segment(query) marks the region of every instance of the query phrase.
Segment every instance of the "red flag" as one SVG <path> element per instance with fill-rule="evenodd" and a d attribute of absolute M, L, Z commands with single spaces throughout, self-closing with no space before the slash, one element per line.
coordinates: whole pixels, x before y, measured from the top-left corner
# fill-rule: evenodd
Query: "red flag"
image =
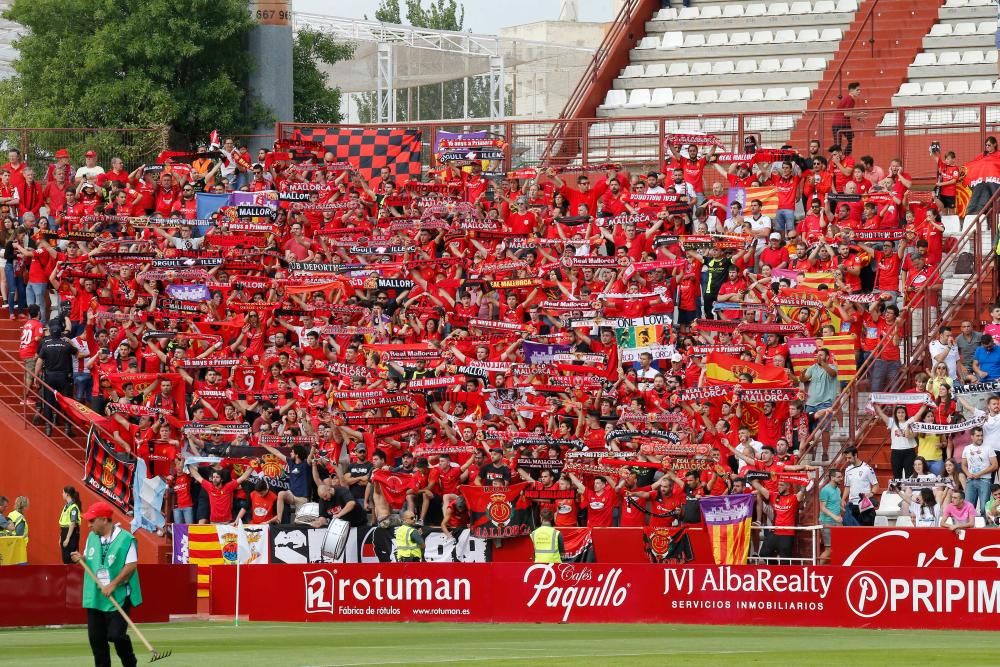
<path fill-rule="evenodd" d="M 398 510 L 402 508 L 406 500 L 407 491 L 411 489 L 416 490 L 419 486 L 419 481 L 413 473 L 393 472 L 385 468 L 380 468 L 372 473 L 371 478 L 386 499 L 391 508 Z"/>
<path fill-rule="evenodd" d="M 517 537 L 529 535 L 531 531 L 530 518 L 530 510 L 517 508 L 517 501 L 529 483 L 524 482 L 506 487 L 494 487 L 462 485 L 459 490 L 467 502 L 470 514 L 471 535 L 485 539 Z"/>
<path fill-rule="evenodd" d="M 753 388 L 784 387 L 789 386 L 790 382 L 784 369 L 772 366 L 766 366 L 717 352 L 711 352 L 706 357 L 705 378 L 707 384 L 739 384 L 739 374 L 748 373 L 752 378 L 752 384 Z"/>
<path fill-rule="evenodd" d="M 113 445 L 99 436 L 95 428 L 91 428 L 88 437 L 84 476 L 84 481 L 87 486 L 102 496 L 122 511 L 131 515 L 133 508 L 133 487 L 136 459 L 126 454 L 116 452 Z"/>
<path fill-rule="evenodd" d="M 672 552 L 676 543 L 683 535 L 686 528 L 685 526 L 673 527 L 663 527 L 645 526 L 644 531 L 644 539 L 647 553 L 652 563 L 660 563 L 665 562 Z"/>
<path fill-rule="evenodd" d="M 79 426 L 85 427 L 89 424 L 93 424 L 104 432 L 108 434 L 114 433 L 117 429 L 117 422 L 114 418 L 101 415 L 93 410 L 89 407 L 73 399 L 56 392 L 55 394 L 57 402 L 61 410 L 75 423 Z"/>

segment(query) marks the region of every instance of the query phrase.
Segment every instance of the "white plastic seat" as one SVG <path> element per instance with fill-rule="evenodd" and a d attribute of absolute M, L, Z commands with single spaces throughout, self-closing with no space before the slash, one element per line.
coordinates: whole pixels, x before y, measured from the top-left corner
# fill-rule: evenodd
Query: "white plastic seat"
<path fill-rule="evenodd" d="M 974 528 L 986 528 L 986 521 L 984 517 L 980 516 L 976 516 L 974 519 Z"/>
<path fill-rule="evenodd" d="M 839 0 L 836 7 L 836 13 L 852 13 L 857 11 L 858 7 L 857 0 Z"/>
<path fill-rule="evenodd" d="M 674 95 L 673 104 L 694 104 L 696 101 L 696 97 L 694 91 L 679 91 Z"/>
<path fill-rule="evenodd" d="M 767 88 L 764 95 L 764 101 L 784 101 L 787 97 L 787 91 L 784 87 Z"/>
<path fill-rule="evenodd" d="M 985 51 L 985 62 L 988 63 L 996 64 L 1000 56 L 1000 52 L 994 49 L 989 50 Z"/>
<path fill-rule="evenodd" d="M 639 50 L 647 50 L 659 48 L 661 40 L 654 36 L 648 36 L 642 38 L 636 47 Z"/>
<path fill-rule="evenodd" d="M 914 525 L 913 521 L 911 516 L 907 514 L 902 514 L 897 517 L 895 525 L 897 527 L 913 527 Z"/>
<path fill-rule="evenodd" d="M 632 78 L 643 77 L 645 68 L 642 64 L 638 65 L 630 65 L 625 67 L 622 73 L 621 78 Z"/>
<path fill-rule="evenodd" d="M 628 136 L 634 133 L 635 126 L 633 122 L 627 121 L 616 121 L 611 124 L 610 130 L 610 136 L 617 137 Z"/>
<path fill-rule="evenodd" d="M 765 4 L 761 3 L 752 3 L 747 5 L 744 11 L 744 17 L 756 17 L 765 15 L 767 9 Z"/>
<path fill-rule="evenodd" d="M 813 6 L 812 13 L 819 14 L 834 13 L 836 10 L 836 6 L 833 0 L 818 0 Z"/>
<path fill-rule="evenodd" d="M 998 93 L 996 92 L 1000 92 L 1000 80 L 996 81 L 993 87 L 993 92 Z"/>
<path fill-rule="evenodd" d="M 789 5 L 784 2 L 775 2 L 777 3 L 772 3 L 767 7 L 766 14 L 768 16 L 781 16 L 789 14 Z"/>
<path fill-rule="evenodd" d="M 754 60 L 741 60 L 736 62 L 735 69 L 735 73 L 740 74 L 749 73 L 753 73 L 757 71 L 757 62 Z"/>
<path fill-rule="evenodd" d="M 712 66 L 711 74 L 716 75 L 722 75 L 735 73 L 735 63 L 732 61 L 716 61 Z"/>
<path fill-rule="evenodd" d="M 950 8 L 962 8 L 967 6 L 967 0 L 947 0 L 944 6 Z"/>
<path fill-rule="evenodd" d="M 717 102 L 718 96 L 718 91 L 714 89 L 702 89 L 697 93 L 696 102 L 698 104 L 709 104 Z"/>
<path fill-rule="evenodd" d="M 717 102 L 722 103 L 736 103 L 740 101 L 741 91 L 737 89 L 724 89 L 719 91 Z"/>
<path fill-rule="evenodd" d="M 977 27 L 975 23 L 969 22 L 962 22 L 954 25 L 952 29 L 952 36 L 966 36 L 975 34 Z"/>
<path fill-rule="evenodd" d="M 777 44 L 785 44 L 795 42 L 795 31 L 790 29 L 785 29 L 783 30 L 779 30 L 775 32 L 773 42 Z"/>
<path fill-rule="evenodd" d="M 976 34 L 983 35 L 989 35 L 994 34 L 997 30 L 997 21 L 996 20 L 992 21 L 986 21 L 979 23 L 977 27 Z"/>
<path fill-rule="evenodd" d="M 771 129 L 775 131 L 782 131 L 789 130 L 794 126 L 796 118 L 793 116 L 785 115 L 783 116 L 778 116 L 772 117 L 771 125 Z"/>
<path fill-rule="evenodd" d="M 945 84 L 941 81 L 929 81 L 924 83 L 921 94 L 924 95 L 941 95 L 945 94 Z"/>
<path fill-rule="evenodd" d="M 898 516 L 901 512 L 902 497 L 897 493 L 887 491 L 881 496 L 878 508 L 876 510 L 876 517 L 893 517 Z"/>
<path fill-rule="evenodd" d="M 677 121 L 668 119 L 664 121 L 664 128 L 666 133 L 674 133 L 678 132 L 678 125 Z"/>
<path fill-rule="evenodd" d="M 734 130 L 734 119 L 730 118 L 716 117 L 710 117 L 704 119 L 702 123 L 702 128 L 705 133 L 720 133 Z"/>
<path fill-rule="evenodd" d="M 701 6 L 699 18 L 702 20 L 713 19 L 717 19 L 722 17 L 722 8 L 717 5 Z"/>
<path fill-rule="evenodd" d="M 815 29 L 803 29 L 798 32 L 796 40 L 799 43 L 807 43 L 819 41 L 819 32 Z"/>
<path fill-rule="evenodd" d="M 643 108 L 648 106 L 651 99 L 651 91 L 646 88 L 640 88 L 631 90 L 627 103 L 623 106 L 628 109 Z"/>
<path fill-rule="evenodd" d="M 926 111 L 914 110 L 906 111 L 904 122 L 905 127 L 922 127 L 928 125 L 929 121 L 929 116 Z"/>
<path fill-rule="evenodd" d="M 931 52 L 922 52 L 917 54 L 912 65 L 918 67 L 929 66 L 933 66 L 937 64 L 937 57 L 935 53 Z"/>
<path fill-rule="evenodd" d="M 825 59 L 820 57 L 805 58 L 803 70 L 808 71 L 821 71 L 825 69 L 826 65 Z"/>
<path fill-rule="evenodd" d="M 591 138 L 598 138 L 610 136 L 611 127 L 610 123 L 597 122 L 590 125 L 588 133 Z"/>
<path fill-rule="evenodd" d="M 738 18 L 744 16 L 744 6 L 741 4 L 726 4 L 723 8 L 722 16 L 725 18 Z"/>
<path fill-rule="evenodd" d="M 993 81 L 987 80 L 974 80 L 969 83 L 968 93 L 973 94 L 988 94 L 992 92 Z"/>
<path fill-rule="evenodd" d="M 805 86 L 796 86 L 798 87 L 793 87 L 788 90 L 788 100 L 805 100 L 811 98 L 811 92 L 809 88 Z"/>
<path fill-rule="evenodd" d="M 752 116 L 746 120 L 746 130 L 752 132 L 769 131 L 771 128 L 771 118 L 767 116 Z"/>
<path fill-rule="evenodd" d="M 960 64 L 961 60 L 961 53 L 957 51 L 948 51 L 938 54 L 937 65 L 942 66 L 951 66 Z"/>
<path fill-rule="evenodd" d="M 654 63 L 646 66 L 643 76 L 646 77 L 663 77 L 667 75 L 666 65 L 663 63 Z"/>
<path fill-rule="evenodd" d="M 791 3 L 788 13 L 793 15 L 808 14 L 812 12 L 812 6 L 810 2 L 806 1 L 797 1 Z"/>
<path fill-rule="evenodd" d="M 980 64 L 985 62 L 985 56 L 983 52 L 978 50 L 970 50 L 962 52 L 961 59 L 961 64 L 968 65 Z"/>
<path fill-rule="evenodd" d="M 958 95 L 967 94 L 969 91 L 969 83 L 965 80 L 954 80 L 947 82 L 945 93 L 946 95 Z"/>
<path fill-rule="evenodd" d="M 692 119 L 690 118 L 679 121 L 678 126 L 678 131 L 685 133 L 700 133 L 700 123 L 698 119 Z"/>
<path fill-rule="evenodd" d="M 671 63 L 670 67 L 666 74 L 668 77 L 685 76 L 689 73 L 689 64 L 686 62 L 677 62 Z"/>
<path fill-rule="evenodd" d="M 657 88 L 652 91 L 651 99 L 648 106 L 654 108 L 659 108 L 664 107 L 672 103 L 672 88 L 666 87 L 660 87 L 662 88 Z"/>
<path fill-rule="evenodd" d="M 781 64 L 780 71 L 785 72 L 795 72 L 800 71 L 804 68 L 804 64 L 801 58 L 785 58 Z M 781 44 L 782 40 L 776 40 Z"/>
<path fill-rule="evenodd" d="M 945 109 L 935 109 L 928 112 L 928 125 L 936 126 L 943 125 L 947 125 L 953 123 L 952 111 Z"/>
<path fill-rule="evenodd" d="M 754 102 L 760 102 L 764 100 L 764 91 L 759 88 L 751 88 L 743 90 L 741 97 L 741 102 L 747 103 Z"/>
<path fill-rule="evenodd" d="M 728 34 L 723 32 L 724 33 L 713 33 L 708 35 L 706 42 L 706 46 L 724 46 L 728 45 Z"/>
<path fill-rule="evenodd" d="M 819 37 L 819 41 L 823 42 L 832 41 L 838 41 L 842 39 L 843 34 L 841 28 L 828 28 L 822 30 Z"/>
<path fill-rule="evenodd" d="M 878 123 L 878 127 L 887 128 L 895 128 L 898 123 L 898 116 L 897 112 L 888 112 L 883 116 L 882 120 Z"/>
<path fill-rule="evenodd" d="M 900 85 L 897 95 L 904 96 L 915 96 L 921 94 L 921 87 L 919 83 L 915 82 L 905 82 Z"/>
<path fill-rule="evenodd" d="M 889 527 L 889 520 L 888 516 L 876 515 L 873 522 L 873 527 Z"/>
<path fill-rule="evenodd" d="M 690 75 L 695 76 L 706 76 L 711 73 L 712 63 L 707 61 L 697 61 L 690 64 Z"/>
<path fill-rule="evenodd" d="M 699 16 L 699 11 L 698 7 L 682 7 L 678 8 L 677 17 L 678 20 L 686 20 L 697 19 Z"/>
<path fill-rule="evenodd" d="M 611 89 L 607 93 L 603 107 L 612 109 L 624 107 L 627 101 L 627 91 L 623 90 Z"/>
<path fill-rule="evenodd" d="M 753 33 L 751 44 L 757 45 L 760 44 L 769 44 L 773 42 L 774 36 L 771 31 L 758 31 Z"/>
<path fill-rule="evenodd" d="M 929 34 L 930 37 L 937 37 L 950 36 L 952 33 L 952 25 L 947 23 L 937 23 L 931 27 Z"/>
<path fill-rule="evenodd" d="M 683 46 L 684 48 L 688 48 L 704 46 L 706 42 L 706 38 L 704 34 L 689 34 L 684 37 Z"/>
<path fill-rule="evenodd" d="M 652 20 L 657 21 L 669 21 L 677 19 L 677 9 L 672 7 L 659 9 Z"/>
<path fill-rule="evenodd" d="M 729 35 L 729 45 L 732 46 L 747 45 L 751 43 L 751 34 L 748 32 L 736 32 Z"/>
<path fill-rule="evenodd" d="M 669 32 L 665 32 L 659 46 L 660 50 L 671 50 L 679 48 L 683 45 L 684 39 L 683 33 L 679 31 L 673 31 Z"/>
<path fill-rule="evenodd" d="M 781 64 L 779 60 L 775 59 L 763 59 L 758 64 L 757 72 L 766 73 L 776 72 L 780 70 Z"/>

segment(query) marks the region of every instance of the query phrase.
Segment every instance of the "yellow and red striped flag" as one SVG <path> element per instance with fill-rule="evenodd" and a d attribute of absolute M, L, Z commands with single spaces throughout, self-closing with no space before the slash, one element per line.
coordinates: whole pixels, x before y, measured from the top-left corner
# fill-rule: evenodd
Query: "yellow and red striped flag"
<path fill-rule="evenodd" d="M 762 365 L 718 352 L 710 352 L 705 359 L 705 379 L 707 384 L 736 384 L 740 382 L 739 377 L 740 373 L 748 373 L 752 379 L 752 383 L 755 388 L 780 387 L 788 386 L 789 380 L 784 370 L 778 367 Z"/>
<path fill-rule="evenodd" d="M 746 564 L 748 558 L 751 534 L 751 527 L 754 511 L 754 494 L 737 494 L 739 495 L 710 496 L 699 499 L 699 501 L 712 547 L 715 564 L 741 565 Z"/>
<path fill-rule="evenodd" d="M 792 338 L 788 339 L 789 354 L 795 374 L 799 375 L 815 362 L 815 354 L 818 347 L 826 347 L 832 352 L 833 362 L 838 372 L 838 380 L 849 381 L 855 377 L 857 369 L 856 360 L 855 337 L 850 334 L 841 334 L 825 338 Z"/>

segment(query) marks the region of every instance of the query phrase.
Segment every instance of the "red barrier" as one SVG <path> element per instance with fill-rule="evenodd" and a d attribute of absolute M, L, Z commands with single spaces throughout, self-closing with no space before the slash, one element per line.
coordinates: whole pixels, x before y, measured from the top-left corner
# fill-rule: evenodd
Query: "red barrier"
<path fill-rule="evenodd" d="M 1000 530 L 984 529 L 973 529 L 954 532 L 946 528 L 900 528 L 834 527 L 831 534 L 832 541 L 831 564 L 864 567 L 899 566 L 965 568 L 1000 568 Z"/>
<path fill-rule="evenodd" d="M 62 565 L 42 566 L 27 565 L 0 568 L 0 627 L 81 624 L 86 623 L 86 616 L 81 606 L 83 569 L 79 567 Z M 197 610 L 196 591 L 196 566 L 153 565 L 140 565 L 138 569 L 144 602 L 132 612 L 132 617 L 138 622 L 167 622 L 171 614 L 195 614 Z"/>
<path fill-rule="evenodd" d="M 1000 580 L 981 570 L 947 571 L 942 569 L 882 568 L 878 572 L 846 567 L 762 567 L 630 565 L 626 567 L 592 564 L 539 565 L 493 564 L 448 565 L 423 563 L 387 565 L 277 565 L 243 568 L 241 612 L 256 621 L 394 621 L 675 623 L 896 628 L 956 627 L 964 629 L 995 629 L 1000 606 Z M 233 567 L 213 567 L 211 605 L 213 614 L 234 614 L 235 572 Z M 260 596 L 251 592 L 265 590 L 283 591 L 282 596 Z"/>
<path fill-rule="evenodd" d="M 649 563 L 650 559 L 646 551 L 643 528 L 615 527 L 611 528 L 590 528 L 594 552 L 595 562 L 620 564 L 631 563 Z M 534 552 L 530 537 L 502 540 L 491 548 L 490 555 L 491 562 L 515 562 L 524 563 L 532 561 Z M 690 528 L 686 531 L 694 558 L 692 564 L 713 564 L 712 548 L 706 532 L 703 528 Z M 559 528 L 566 535 L 572 531 L 589 530 L 582 528 Z"/>

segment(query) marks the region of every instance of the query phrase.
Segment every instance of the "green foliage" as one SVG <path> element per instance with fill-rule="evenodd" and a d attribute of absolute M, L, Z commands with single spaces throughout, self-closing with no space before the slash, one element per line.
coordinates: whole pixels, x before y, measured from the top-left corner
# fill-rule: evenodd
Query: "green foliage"
<path fill-rule="evenodd" d="M 421 0 L 406 0 L 408 20 L 412 26 L 429 29 L 462 31 L 464 22 L 464 6 L 458 5 L 456 0 L 430 0 L 429 7 L 425 9 L 422 5 Z"/>
<path fill-rule="evenodd" d="M 337 123 L 341 122 L 340 105 L 340 89 L 328 86 L 327 75 L 319 69 L 318 63 L 332 64 L 349 58 L 353 55 L 354 45 L 341 43 L 318 31 L 303 29 L 297 33 L 293 48 L 293 82 L 294 120 L 298 122 L 313 123 Z"/>
<path fill-rule="evenodd" d="M 380 6 L 375 13 L 375 19 L 385 23 L 402 24 L 401 9 L 399 0 L 381 0 Z"/>
<path fill-rule="evenodd" d="M 268 119 L 266 111 L 249 100 L 244 82 L 253 64 L 242 44 L 253 26 L 245 0 L 144 0 L 138 3 L 124 0 L 15 0 L 3 17 L 28 27 L 28 33 L 15 43 L 20 55 L 14 66 L 16 76 L 0 87 L 0 123 L 6 125 L 44 127 L 146 127 L 168 125 L 178 134 L 194 141 L 216 127 L 230 133 L 246 132 Z"/>

